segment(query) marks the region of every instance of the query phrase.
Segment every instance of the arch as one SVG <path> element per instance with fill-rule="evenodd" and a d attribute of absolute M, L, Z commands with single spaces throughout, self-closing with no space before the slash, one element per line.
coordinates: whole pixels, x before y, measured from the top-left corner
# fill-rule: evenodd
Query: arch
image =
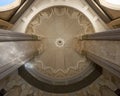
<path fill-rule="evenodd" d="M 1 2 L 0 7 L 0 12 L 3 11 L 7 11 L 15 8 L 19 6 L 21 2 L 21 0 L 3 0 L 1 1 L 0 2 Z"/>
<path fill-rule="evenodd" d="M 63 84 L 54 84 L 53 81 L 52 81 L 48 79 L 47 80 L 48 81 L 47 83 L 45 78 L 39 77 L 39 78 L 34 74 L 33 76 L 31 73 L 31 69 L 25 67 L 25 65 L 23 65 L 23 66 L 19 68 L 18 72 L 20 76 L 30 84 L 35 87 L 44 91 L 45 91 L 53 93 L 68 93 L 72 92 L 77 91 L 89 85 L 95 80 L 102 74 L 102 68 L 96 65 L 94 65 L 94 70 L 90 72 L 90 71 L 86 73 L 90 73 L 82 79 L 80 78 L 82 77 L 75 78 L 68 83 L 66 84 L 61 83 Z M 44 80 L 39 80 L 39 79 L 43 79 Z M 30 73 L 29 71 L 30 69 Z"/>

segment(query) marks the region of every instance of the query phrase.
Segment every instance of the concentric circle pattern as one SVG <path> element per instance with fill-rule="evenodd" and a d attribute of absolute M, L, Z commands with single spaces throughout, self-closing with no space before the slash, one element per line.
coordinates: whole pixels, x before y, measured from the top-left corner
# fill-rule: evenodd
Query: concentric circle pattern
<path fill-rule="evenodd" d="M 68 7 L 58 6 L 60 7 L 52 7 L 44 10 L 40 12 L 32 19 L 27 28 L 26 33 L 38 35 L 44 37 L 44 38 L 41 43 L 42 43 L 42 48 L 39 53 L 41 53 L 39 55 L 35 57 L 35 59 L 31 61 L 33 63 L 29 63 L 28 66 L 33 66 L 32 68 L 34 69 L 35 73 L 39 74 L 39 75 L 49 79 L 58 80 L 65 80 L 76 77 L 81 74 L 81 77 L 85 70 L 86 70 L 91 66 L 90 61 L 88 61 L 84 55 L 80 54 L 81 53 L 80 50 L 83 46 L 84 43 L 81 44 L 78 39 L 77 37 L 78 37 L 84 34 L 90 34 L 95 31 L 90 22 L 84 14 L 72 8 Z"/>

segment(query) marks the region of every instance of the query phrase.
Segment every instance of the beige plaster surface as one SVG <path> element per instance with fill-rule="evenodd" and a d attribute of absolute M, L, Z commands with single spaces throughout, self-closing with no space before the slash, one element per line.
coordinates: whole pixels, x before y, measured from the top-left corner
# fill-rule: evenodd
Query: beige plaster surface
<path fill-rule="evenodd" d="M 40 54 L 37 56 L 35 58 L 32 63 L 33 63 L 34 68 L 37 72 L 46 76 L 53 79 L 65 79 L 70 78 L 77 75 L 81 73 L 90 65 L 90 61 L 87 60 L 85 56 L 76 51 L 78 46 L 77 45 L 79 39 L 77 37 L 82 35 L 83 34 L 90 34 L 94 32 L 94 29 L 91 23 L 87 17 L 82 13 L 77 10 L 74 9 L 69 7 L 59 6 L 57 7 L 51 7 L 44 10 L 40 12 L 32 19 L 27 28 L 26 33 L 30 34 L 34 34 L 40 36 L 41 36 L 45 39 L 42 40 L 43 50 L 41 50 L 41 54 Z M 82 47 L 81 44 L 80 47 Z"/>

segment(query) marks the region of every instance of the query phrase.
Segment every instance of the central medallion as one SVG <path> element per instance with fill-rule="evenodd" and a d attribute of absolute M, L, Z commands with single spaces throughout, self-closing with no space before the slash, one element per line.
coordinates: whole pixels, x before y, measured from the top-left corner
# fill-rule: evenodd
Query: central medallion
<path fill-rule="evenodd" d="M 55 43 L 57 47 L 63 47 L 65 43 L 63 39 L 61 38 L 58 39 L 57 38 Z"/>

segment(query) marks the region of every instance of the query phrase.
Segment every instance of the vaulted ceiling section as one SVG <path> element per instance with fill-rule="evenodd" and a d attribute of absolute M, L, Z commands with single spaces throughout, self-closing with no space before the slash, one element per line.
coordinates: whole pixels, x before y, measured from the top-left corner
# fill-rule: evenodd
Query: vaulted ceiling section
<path fill-rule="evenodd" d="M 110 28 L 119 28 L 120 26 L 120 10 L 116 10 L 110 9 L 106 7 L 105 7 L 102 5 L 101 5 L 99 0 L 86 0 L 86 1 L 90 6 L 99 16 Z"/>
<path fill-rule="evenodd" d="M 119 24 L 120 18 L 120 12 L 119 10 L 115 10 L 111 9 L 105 7 L 100 4 L 99 0 L 85 0 L 91 7 L 99 16 L 110 28 L 119 28 L 120 26 L 120 22 Z M 12 27 L 15 23 L 21 16 L 26 10 L 27 9 L 28 9 L 30 5 L 35 1 L 33 0 L 21 0 L 21 3 L 19 7 L 18 5 L 18 7 L 8 11 L 0 12 L 0 28 L 4 29 L 8 29 L 12 28 Z"/>
<path fill-rule="evenodd" d="M 31 4 L 32 4 L 34 0 L 21 0 L 21 4 L 17 7 L 13 9 L 6 11 L 4 11 L 0 12 L 0 28 L 5 29 L 11 29 L 12 27 L 15 23 L 21 16 L 26 10 L 27 9 L 28 9 Z"/>

